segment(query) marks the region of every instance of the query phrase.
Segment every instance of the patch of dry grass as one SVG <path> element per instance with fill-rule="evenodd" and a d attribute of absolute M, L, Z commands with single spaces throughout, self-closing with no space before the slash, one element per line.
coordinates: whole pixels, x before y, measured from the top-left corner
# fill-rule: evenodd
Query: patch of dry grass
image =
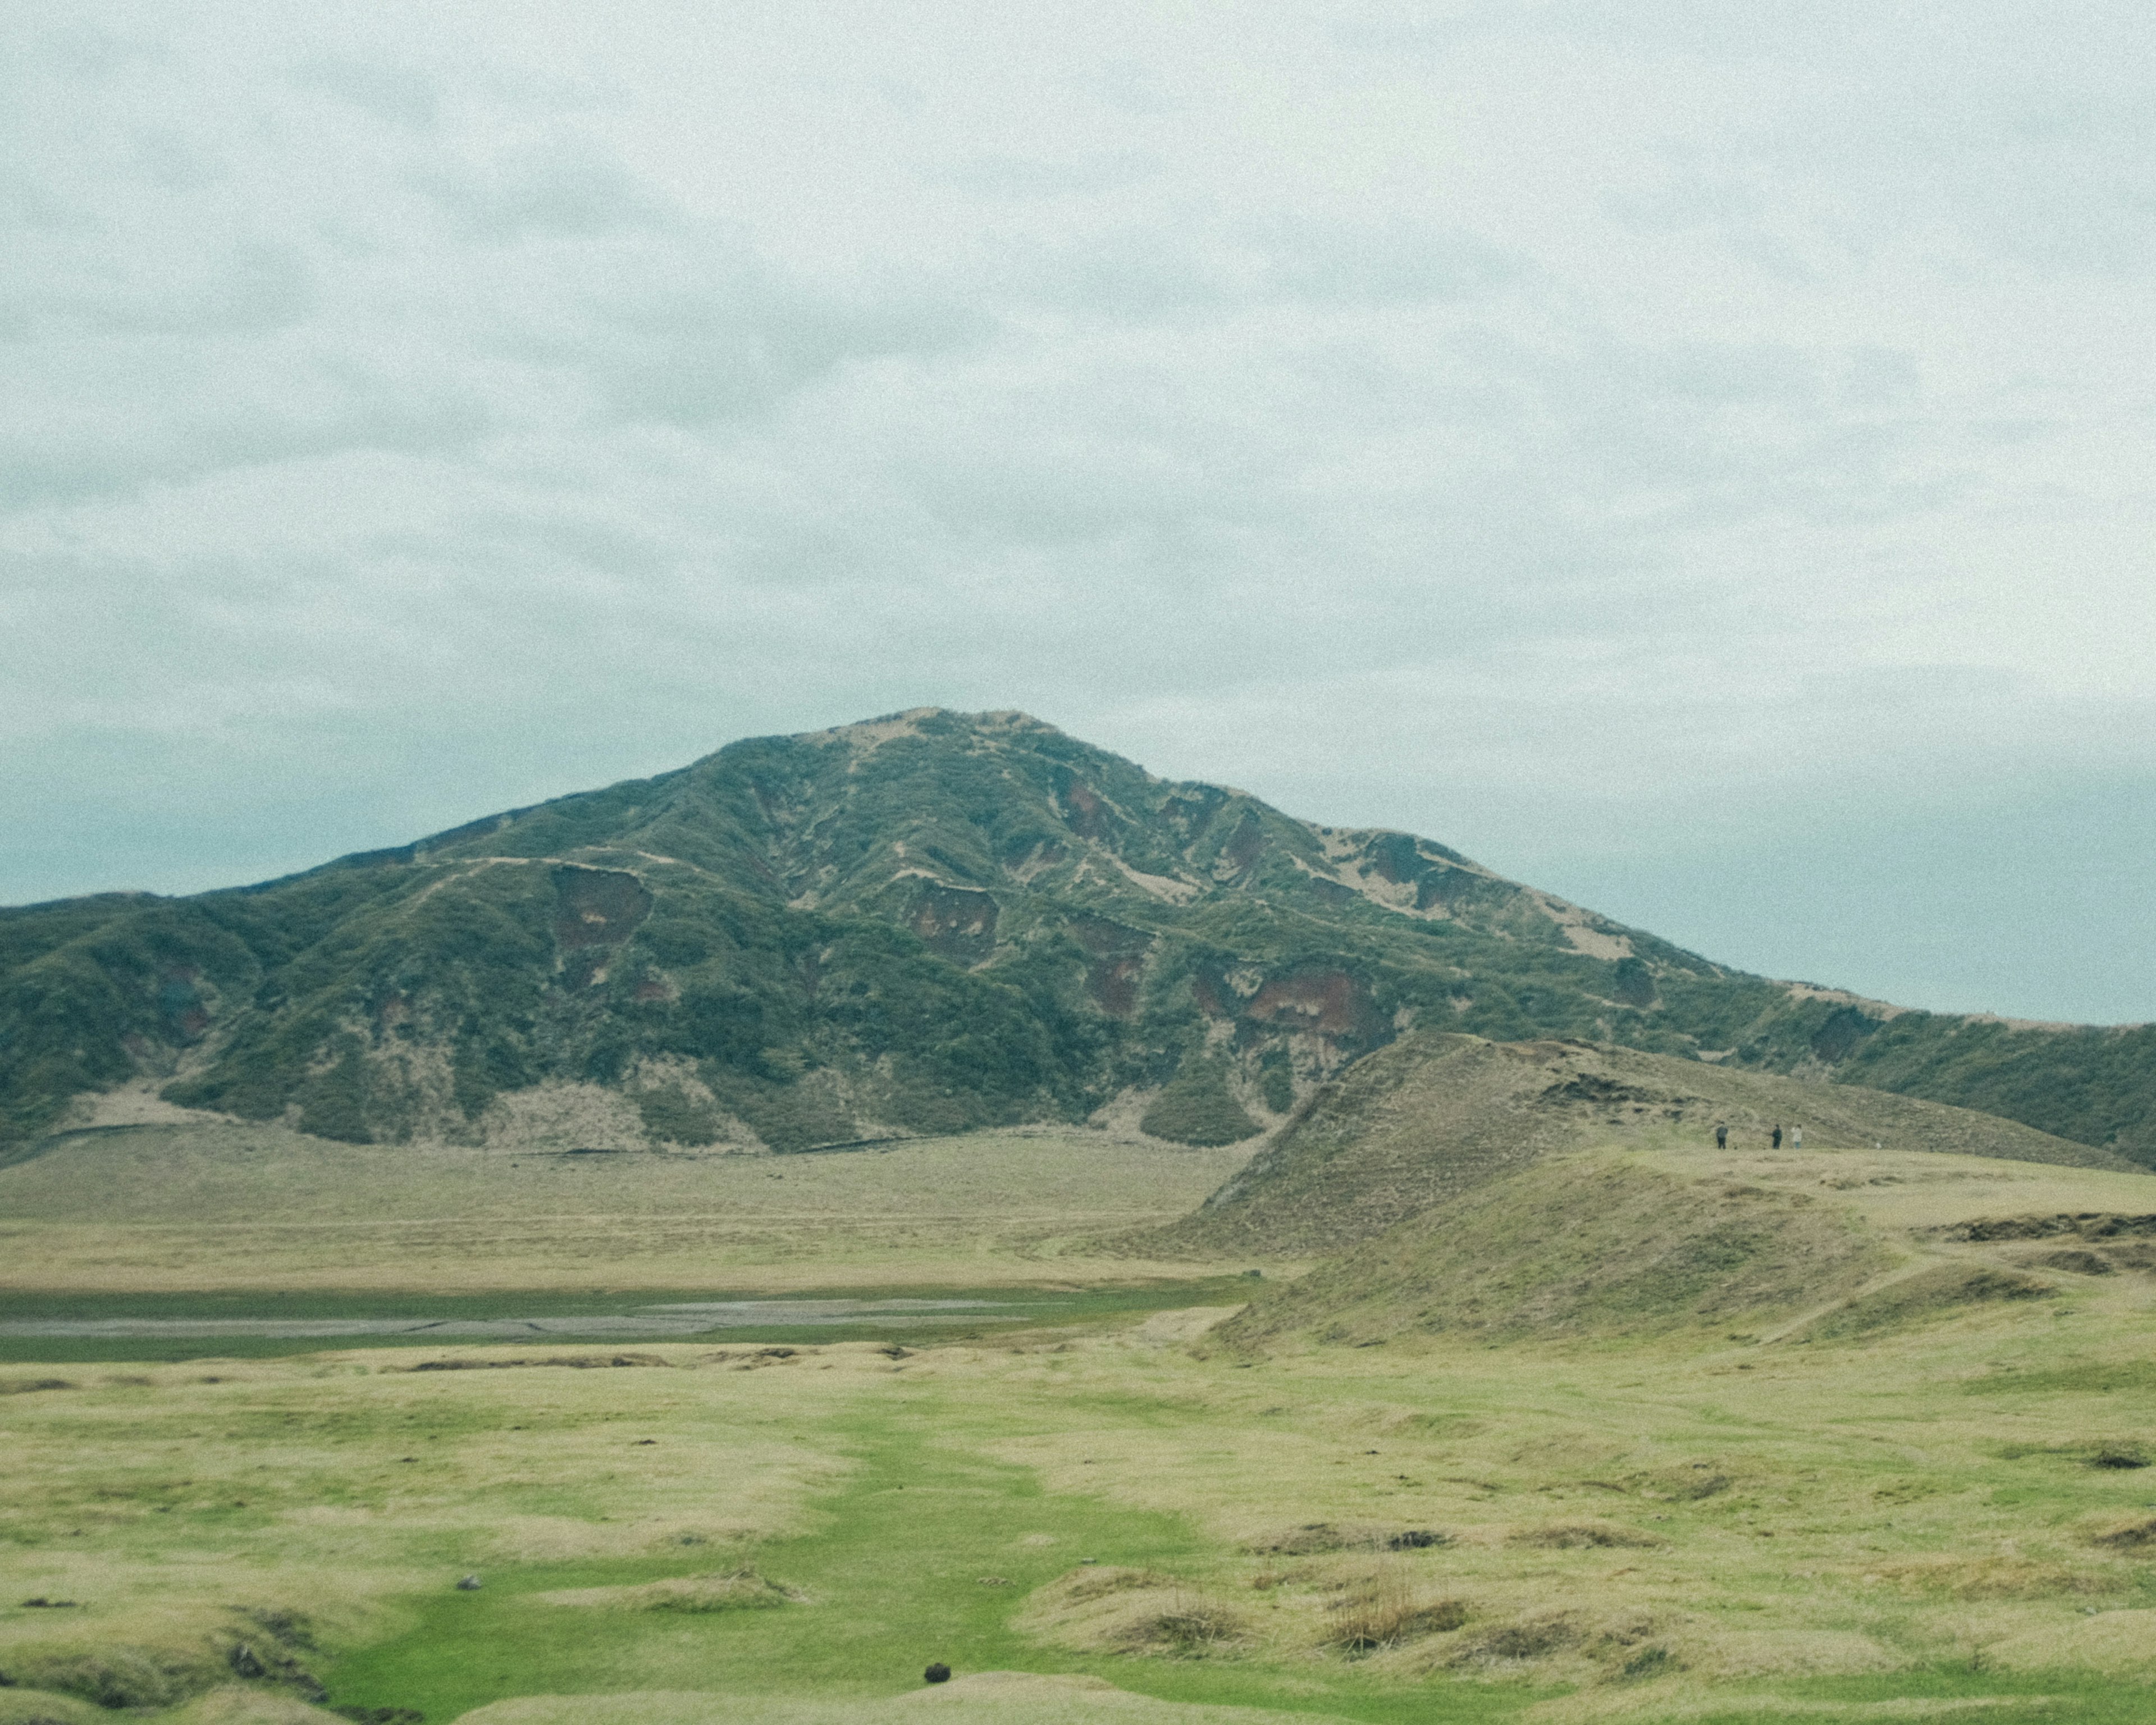
<path fill-rule="evenodd" d="M 743 1566 L 723 1573 L 675 1577 L 638 1585 L 558 1590 L 534 1595 L 541 1603 L 565 1607 L 700 1614 L 772 1609 L 802 1602 L 803 1594 L 762 1576 L 753 1567 Z"/>
<path fill-rule="evenodd" d="M 1507 1537 L 1511 1545 L 1552 1550 L 1629 1548 L 1647 1548 L 1667 1543 L 1661 1538 L 1635 1529 L 1598 1520 L 1556 1523 L 1516 1530 Z"/>
<path fill-rule="evenodd" d="M 1404 1565 L 1386 1563 L 1346 1588 L 1332 1606 L 1322 1637 L 1325 1645 L 1351 1655 L 1369 1655 L 1426 1636 L 1453 1631 L 1466 1624 L 1470 1614 L 1466 1602 L 1454 1598 L 1432 1597 L 1419 1577 Z"/>
<path fill-rule="evenodd" d="M 1200 1149 L 1134 1142 L 1098 1132 L 1047 1127 L 914 1141 L 864 1152 L 779 1157 L 683 1153 L 568 1156 L 441 1146 L 367 1146 L 363 1153 L 272 1127 L 211 1127 L 163 1126 L 76 1140 L 0 1173 L 0 1287 L 117 1292 L 254 1288 L 461 1291 L 709 1287 L 776 1291 L 901 1284 L 984 1286 L 1219 1274 L 1219 1264 L 1097 1255 L 1086 1241 L 1173 1218 L 1194 1205 L 1247 1158 L 1249 1146 Z"/>
<path fill-rule="evenodd" d="M 503 1565 L 737 1548 L 803 1526 L 812 1498 L 840 1481 L 851 1464 L 832 1450 L 768 1429 L 773 1414 L 806 1431 L 891 1370 L 886 1357 L 860 1344 L 795 1353 L 783 1369 L 737 1374 L 688 1347 L 651 1350 L 667 1370 L 413 1373 L 372 1355 L 76 1373 L 75 1388 L 10 1399 L 0 1434 L 13 1463 L 0 1477 L 0 1671 L 18 1687 L 56 1689 L 103 1707 L 169 1707 L 239 1674 L 305 1700 L 330 1650 L 388 1633 L 400 1621 L 396 1598 Z M 763 1584 L 735 1578 L 645 1600 L 646 1609 L 692 1610 L 745 1603 Z M 77 1602 L 64 1609 L 16 1604 L 33 1598 Z M 491 1348 L 468 1358 L 516 1358 Z"/>
<path fill-rule="evenodd" d="M 2049 1599 L 2118 1593 L 2132 1578 L 2058 1563 L 2008 1556 L 1942 1556 L 1900 1560 L 1869 1566 L 1861 1578 L 1867 1582 L 1884 1581 L 1915 1595 L 1938 1595 L 1966 1600 Z"/>
<path fill-rule="evenodd" d="M 1232 1651 L 1246 1641 L 1249 1631 L 1244 1615 L 1207 1589 L 1170 1574 L 1117 1567 L 1079 1568 L 1034 1592 L 1019 1620 L 1022 1627 L 1050 1644 L 1074 1651 L 1202 1658 Z"/>
<path fill-rule="evenodd" d="M 2156 1516 L 2131 1516 L 2111 1519 L 2089 1535 L 2092 1543 L 2114 1551 L 2156 1555 Z"/>

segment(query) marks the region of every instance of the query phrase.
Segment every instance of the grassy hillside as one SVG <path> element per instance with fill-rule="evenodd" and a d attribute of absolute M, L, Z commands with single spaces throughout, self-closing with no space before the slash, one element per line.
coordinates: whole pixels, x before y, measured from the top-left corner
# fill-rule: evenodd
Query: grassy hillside
<path fill-rule="evenodd" d="M 1549 1042 L 1496 1044 L 1455 1033 L 1414 1033 L 1359 1063 L 1312 1096 L 1303 1111 L 1194 1213 L 1161 1232 L 1155 1249 L 1313 1256 L 1333 1252 L 1482 1183 L 1587 1142 L 1677 1139 L 1706 1148 L 1717 1124 L 1728 1128 L 1736 1147 L 1763 1147 L 1774 1125 L 1801 1129 L 1810 1146 L 1873 1146 L 2108 1168 L 2134 1168 L 2125 1158 L 1990 1116 L 1880 1092 L 1602 1045 Z"/>
<path fill-rule="evenodd" d="M 790 1150 L 874 1136 L 1074 1119 L 1128 1098 L 1161 1136 L 1208 1144 L 1256 1133 L 1341 1070 L 1418 1024 L 1499 1040 L 1579 1038 L 1745 1068 L 1834 1076 L 1995 1111 L 2074 1140 L 2156 1160 L 2156 1029 L 2041 1031 L 1910 1013 L 1743 975 L 1512 881 L 1427 839 L 1308 825 L 1229 789 L 1165 781 L 1021 715 L 921 711 L 826 732 L 741 742 L 680 771 L 488 818 L 397 850 L 347 858 L 293 879 L 174 901 L 124 893 L 0 912 L 0 1158 L 64 1125 L 96 1122 L 91 1100 L 130 1081 L 153 1081 L 173 1103 L 352 1143 L 526 1142 L 535 1095 L 584 1086 L 612 1099 L 604 1132 L 646 1144 L 745 1144 Z"/>
<path fill-rule="evenodd" d="M 1736 1332 L 1731 1340 L 1800 1343 L 1907 1327 L 1964 1307 L 2041 1300 L 2123 1273 L 2139 1285 L 2156 1266 L 2156 1183 L 2138 1170 L 2123 1174 L 1888 1150 L 1774 1152 L 1758 1142 L 1723 1155 L 1664 1129 L 1524 1165 L 1419 1213 L 1329 1260 L 1294 1284 L 1266 1289 L 1219 1334 L 1227 1344 L 1250 1348 L 1292 1337 L 1359 1346 L 1454 1332 L 1498 1339 Z"/>

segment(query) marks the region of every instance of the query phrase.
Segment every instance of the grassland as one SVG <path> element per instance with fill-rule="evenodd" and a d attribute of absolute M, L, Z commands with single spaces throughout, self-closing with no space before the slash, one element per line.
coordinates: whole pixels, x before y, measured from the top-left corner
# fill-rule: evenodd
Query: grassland
<path fill-rule="evenodd" d="M 344 1146 L 272 1126 L 146 1127 L 75 1136 L 38 1158 L 0 1169 L 0 1290 L 147 1294 L 213 1291 L 578 1293 L 612 1291 L 992 1288 L 1218 1275 L 1218 1261 L 1101 1253 L 1091 1241 L 1180 1215 L 1242 1164 L 1248 1147 L 1173 1147 L 1081 1129 L 1042 1128 L 917 1140 L 858 1152 L 776 1157 L 690 1153 L 554 1155 L 444 1146 Z"/>
<path fill-rule="evenodd" d="M 1050 1329 L 919 1347 L 865 1342 L 344 1349 L 279 1359 L 0 1368 L 0 1725 L 82 1725 L 118 1706 L 179 1725 L 327 1725 L 327 1707 L 382 1721 L 551 1725 L 901 1721 L 937 1711 L 996 1722 L 1356 1720 L 2143 1720 L 2156 1677 L 2155 1283 L 2124 1246 L 1993 1226 L 2001 1219 L 2148 1214 L 2145 1176 L 1891 1151 L 1733 1154 L 1630 1136 L 1518 1178 L 1632 1168 L 1645 1184 L 1707 1181 L 1830 1219 L 1865 1250 L 1744 1330 L 1692 1306 L 1648 1323 L 1573 1293 L 1578 1320 L 1522 1333 L 1406 1324 L 1344 1347 L 1296 1316 L 1337 1266 L 1297 1283 L 1276 1263 L 1250 1312 L 1127 1310 Z M 697 1236 L 776 1287 L 888 1285 L 988 1263 L 977 1286 L 1114 1285 L 1130 1261 L 1087 1255 L 1071 1214 L 1101 1215 L 1077 1137 L 1018 1140 L 1023 1177 L 966 1187 L 969 1140 L 915 1147 L 944 1183 L 942 1205 L 893 1158 L 628 1159 L 505 1183 L 447 1163 L 379 1184 L 393 1262 L 285 1256 L 322 1301 L 410 1283 L 447 1300 L 493 1288 L 592 1289 L 613 1274 L 580 1219 L 542 1279 L 536 1244 L 459 1271 L 457 1244 L 521 1218 L 537 1242 L 578 1182 L 613 1180 L 622 1235 L 695 1193 L 734 1230 Z M 75 1228 L 174 1242 L 142 1286 L 200 1299 L 231 1247 L 178 1249 L 187 1225 L 289 1185 L 264 1232 L 362 1222 L 367 1183 L 302 1163 L 247 1182 L 247 1151 L 198 1145 L 164 1196 L 121 1197 L 106 1222 L 68 1211 L 64 1176 L 118 1189 L 141 1146 L 116 1135 L 0 1174 L 0 1192 L 38 1194 L 61 1283 L 95 1268 Z M 1538 1299 L 1584 1280 L 1544 1193 L 1449 1272 L 1488 1276 L 1519 1260 L 1530 1209 L 1550 1221 Z M 1938 1266 L 2026 1280 L 2040 1294 L 1997 1301 L 1924 1296 Z M 772 1172 L 826 1183 L 744 1214 Z M 1155 1265 L 1216 1299 L 1218 1264 Z M 8 1265 L 26 1300 L 44 1250 Z M 933 1658 L 960 1681 L 923 1690 Z"/>
<path fill-rule="evenodd" d="M 2156 1518 L 2147 1477 L 2090 1458 L 2147 1422 L 2156 1378 L 2123 1389 L 2102 1341 L 2073 1360 L 2087 1386 L 2030 1391 L 2029 1371 L 2059 1372 L 2058 1318 L 2047 1311 L 1869 1347 L 1757 1361 L 1656 1349 L 1432 1352 L 1409 1360 L 1327 1350 L 1252 1368 L 1190 1358 L 1170 1325 L 1087 1339 L 932 1350 L 896 1360 L 860 1343 L 778 1356 L 651 1349 L 639 1367 L 402 1371 L 380 1356 L 121 1374 L 7 1398 L 6 1571 L 10 1594 L 82 1602 L 0 1613 L 0 1664 L 23 1691 L 52 1682 L 152 1705 L 230 1676 L 235 1645 L 305 1669 L 337 1705 L 414 1708 L 439 1720 L 497 1703 L 514 1720 L 654 1717 L 633 1698 L 595 1714 L 585 1696 L 694 1693 L 663 1717 L 734 1719 L 742 1702 L 864 1705 L 913 1689 L 926 1662 L 1093 1676 L 1137 1694 L 1369 1719 L 1861 1716 L 1880 1700 L 1985 1698 L 1984 1718 L 2137 1718 L 2156 1647 L 2156 1581 L 2146 1547 L 2103 1540 Z M 767 1609 L 696 1608 L 693 1580 L 751 1571 L 781 1594 Z M 1415 1529 L 1446 1543 L 1389 1550 Z"/>

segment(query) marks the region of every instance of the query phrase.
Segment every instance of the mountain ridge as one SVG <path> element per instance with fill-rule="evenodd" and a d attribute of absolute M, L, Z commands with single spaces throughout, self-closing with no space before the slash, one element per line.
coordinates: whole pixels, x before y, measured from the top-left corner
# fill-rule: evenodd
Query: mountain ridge
<path fill-rule="evenodd" d="M 1740 973 L 1492 870 L 1435 839 L 1299 821 L 1243 791 L 1157 777 L 1024 714 L 920 708 L 798 736 L 743 739 L 675 771 L 529 805 L 258 885 L 174 898 L 110 894 L 0 911 L 0 1132 L 21 1142 L 81 1113 L 77 1098 L 154 1077 L 174 1101 L 352 1140 L 484 1137 L 534 1091 L 568 1087 L 654 1142 L 739 1142 L 781 1149 L 872 1134 L 1085 1117 L 1123 1096 L 1158 1096 L 1154 1126 L 1214 1142 L 1276 1122 L 1317 1085 L 1418 1024 L 1507 1041 L 1557 1035 L 1865 1084 L 1990 1111 L 2057 1134 L 2156 1159 L 2156 1035 L 2148 1026 L 2043 1031 L 1921 1012 Z"/>

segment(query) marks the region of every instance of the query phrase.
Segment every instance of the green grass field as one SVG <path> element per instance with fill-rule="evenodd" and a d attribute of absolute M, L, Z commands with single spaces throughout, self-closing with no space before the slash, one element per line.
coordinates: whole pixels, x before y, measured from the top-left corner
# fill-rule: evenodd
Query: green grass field
<path fill-rule="evenodd" d="M 182 1220 L 85 1219 L 90 1191 L 116 1164 L 85 1155 L 72 1212 L 58 1156 L 0 1173 L 0 1199 L 41 1168 L 31 1229 L 59 1230 L 50 1284 L 12 1255 L 9 1312 L 220 1312 L 499 1310 L 506 1294 L 594 1312 L 624 1289 L 932 1291 L 1075 1300 L 1046 1327 L 951 1336 L 370 1345 L 252 1358 L 17 1363 L 0 1373 L 0 1725 L 85 1725 L 118 1707 L 175 1725 L 328 1725 L 328 1717 L 496 1725 L 869 1725 L 943 1712 L 985 1721 L 1231 1725 L 1296 1720 L 2140 1722 L 2156 1710 L 2156 1277 L 2042 1267 L 2043 1240 L 1965 1239 L 1972 1217 L 2152 1210 L 2139 1176 L 1881 1152 L 1717 1158 L 1672 1144 L 1579 1163 L 1577 1191 L 1623 1163 L 1837 1217 L 1876 1236 L 1861 1282 L 1821 1286 L 1835 1312 L 1955 1266 L 2043 1281 L 2030 1297 L 1891 1301 L 1887 1318 L 1840 1327 L 1794 1307 L 1779 1334 L 1683 1321 L 1613 1327 L 1603 1282 L 1485 1193 L 1493 1261 L 1448 1260 L 1450 1275 L 1496 1275 L 1525 1261 L 1583 1317 L 1564 1335 L 1399 1329 L 1342 1346 L 1263 1314 L 1365 1296 L 1359 1283 L 1306 1294 L 1286 1264 L 1240 1286 L 1221 1263 L 1157 1266 L 1149 1282 L 1045 1218 L 1051 1197 L 1091 1194 L 1074 1145 L 996 1167 L 962 1139 L 833 1168 L 814 1202 L 736 1211 L 721 1273 L 661 1283 L 604 1274 L 578 1219 L 548 1276 L 511 1282 L 463 1272 L 436 1243 L 546 1215 L 551 1193 L 473 1180 L 384 1202 L 438 1213 L 400 1257 L 265 1281 Z M 156 1274 L 88 1294 L 82 1228 L 174 1230 Z M 612 1228 L 668 1214 L 666 1181 L 703 1179 L 707 1163 L 613 1192 Z M 198 1214 L 277 1209 L 198 1145 L 218 1182 Z M 927 1214 L 966 1218 L 965 1251 L 894 1234 Z M 1106 1225 L 1179 1203 L 1163 1173 Z M 736 1158 L 729 1194 L 798 1160 Z M 958 1681 L 923 1687 L 932 1659 Z"/>

